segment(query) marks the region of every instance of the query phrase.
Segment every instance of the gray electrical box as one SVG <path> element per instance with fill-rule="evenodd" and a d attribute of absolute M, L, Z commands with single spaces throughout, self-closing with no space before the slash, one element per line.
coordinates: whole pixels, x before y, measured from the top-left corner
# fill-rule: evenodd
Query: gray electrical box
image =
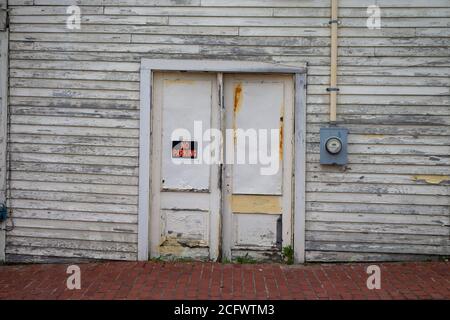
<path fill-rule="evenodd" d="M 326 164 L 330 165 L 334 164 L 339 165 L 343 165 L 347 164 L 347 141 L 348 129 L 344 128 L 334 127 L 330 127 L 326 128 L 320 128 L 320 164 Z"/>

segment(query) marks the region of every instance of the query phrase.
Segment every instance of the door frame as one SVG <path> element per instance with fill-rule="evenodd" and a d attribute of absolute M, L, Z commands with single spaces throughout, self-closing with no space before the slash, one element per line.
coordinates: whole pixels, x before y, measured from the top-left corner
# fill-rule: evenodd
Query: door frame
<path fill-rule="evenodd" d="M 8 103 L 9 68 L 8 64 L 9 34 L 8 30 L 0 31 L 0 94 L 1 102 L 0 106 L 1 110 L 0 115 L 0 189 L 0 204 L 7 205 L 8 181 L 8 165 L 9 167 L 8 159 L 9 155 L 8 150 L 8 142 L 9 138 L 8 133 L 9 127 L 8 118 L 9 118 L 8 114 L 9 110 Z M 2 221 L 0 224 L 0 262 L 4 262 L 6 259 L 6 229 L 5 231 L 6 221 Z"/>
<path fill-rule="evenodd" d="M 143 58 L 141 62 L 140 75 L 140 118 L 139 141 L 139 176 L 138 217 L 138 260 L 145 261 L 149 259 L 151 248 L 149 244 L 159 242 L 159 232 L 152 232 L 160 229 L 155 224 L 160 222 L 152 221 L 150 214 L 151 210 L 150 198 L 151 192 L 151 145 L 152 135 L 151 121 L 153 73 L 163 71 L 208 72 L 216 73 L 219 78 L 219 98 L 222 106 L 222 79 L 223 73 L 265 73 L 292 74 L 294 78 L 294 154 L 293 218 L 294 260 L 298 264 L 305 262 L 305 207 L 306 145 L 306 66 L 289 66 L 262 62 L 244 61 L 211 60 L 173 59 L 151 59 Z"/>

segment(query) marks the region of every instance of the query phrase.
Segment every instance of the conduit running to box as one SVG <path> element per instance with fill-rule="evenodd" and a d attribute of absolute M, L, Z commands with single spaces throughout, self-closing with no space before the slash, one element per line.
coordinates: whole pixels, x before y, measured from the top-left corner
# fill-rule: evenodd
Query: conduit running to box
<path fill-rule="evenodd" d="M 337 43 L 338 35 L 338 26 L 339 22 L 338 17 L 338 0 L 331 0 L 331 18 L 330 22 L 331 28 L 331 57 L 330 82 L 330 86 L 328 90 L 330 93 L 330 123 L 333 124 L 336 122 L 336 116 L 337 94 L 338 90 L 337 83 L 337 73 L 338 41 Z"/>

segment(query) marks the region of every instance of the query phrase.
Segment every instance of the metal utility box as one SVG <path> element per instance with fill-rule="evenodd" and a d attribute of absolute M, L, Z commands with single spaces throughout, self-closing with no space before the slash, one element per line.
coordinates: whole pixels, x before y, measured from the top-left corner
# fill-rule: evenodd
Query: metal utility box
<path fill-rule="evenodd" d="M 347 141 L 348 129 L 344 128 L 334 127 L 330 127 L 326 128 L 320 128 L 320 164 L 334 165 L 343 165 L 347 164 Z"/>

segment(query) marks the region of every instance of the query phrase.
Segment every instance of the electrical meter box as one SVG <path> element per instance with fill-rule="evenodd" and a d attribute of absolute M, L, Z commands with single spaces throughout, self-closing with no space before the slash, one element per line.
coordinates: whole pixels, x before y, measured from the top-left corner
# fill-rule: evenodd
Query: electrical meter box
<path fill-rule="evenodd" d="M 348 129 L 344 128 L 334 127 L 329 127 L 325 128 L 320 128 L 320 164 L 335 165 L 343 165 L 347 164 L 347 143 Z"/>

